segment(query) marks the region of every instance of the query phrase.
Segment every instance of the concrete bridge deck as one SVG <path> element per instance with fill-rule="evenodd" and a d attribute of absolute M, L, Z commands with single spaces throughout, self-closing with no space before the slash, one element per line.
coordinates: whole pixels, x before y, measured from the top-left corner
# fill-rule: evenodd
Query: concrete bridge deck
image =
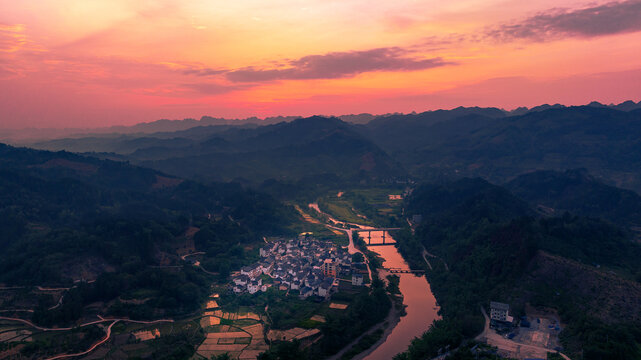
<path fill-rule="evenodd" d="M 420 274 L 424 274 L 425 272 L 425 270 L 416 270 L 400 268 L 383 268 L 386 270 L 390 272 L 391 273 L 407 273 Z"/>

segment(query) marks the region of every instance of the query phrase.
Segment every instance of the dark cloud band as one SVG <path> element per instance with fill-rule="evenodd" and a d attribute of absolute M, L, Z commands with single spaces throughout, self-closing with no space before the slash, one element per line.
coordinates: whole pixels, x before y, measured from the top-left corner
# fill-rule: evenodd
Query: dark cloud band
<path fill-rule="evenodd" d="M 551 10 L 543 12 L 517 23 L 500 25 L 487 31 L 487 36 L 503 41 L 510 41 L 520 39 L 529 39 L 541 41 L 570 36 L 577 37 L 593 37 L 641 31 L 641 0 L 631 0 L 620 2 L 613 2 L 597 6 L 572 10 Z"/>
<path fill-rule="evenodd" d="M 411 71 L 428 69 L 453 64 L 440 58 L 417 58 L 411 57 L 407 50 L 396 47 L 390 47 L 362 51 L 334 52 L 321 55 L 312 55 L 289 61 L 285 67 L 279 68 L 260 68 L 250 67 L 226 72 L 227 79 L 234 82 L 261 82 L 294 79 L 331 79 L 349 77 L 365 72 L 380 71 Z"/>

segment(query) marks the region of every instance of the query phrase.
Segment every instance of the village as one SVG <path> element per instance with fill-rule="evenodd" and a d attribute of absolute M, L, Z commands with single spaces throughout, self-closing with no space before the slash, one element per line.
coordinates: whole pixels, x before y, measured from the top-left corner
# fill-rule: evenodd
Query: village
<path fill-rule="evenodd" d="M 304 232 L 295 239 L 280 239 L 269 243 L 260 249 L 261 260 L 256 263 L 242 268 L 240 272 L 232 276 L 232 288 L 235 294 L 246 292 L 253 294 L 267 291 L 271 286 L 285 291 L 289 294 L 297 294 L 302 300 L 311 296 L 327 299 L 338 290 L 340 278 L 344 278 L 351 275 L 351 283 L 355 286 L 363 286 L 363 276 L 359 270 L 354 268 L 352 262 L 352 256 L 345 250 L 330 242 L 319 240 Z"/>

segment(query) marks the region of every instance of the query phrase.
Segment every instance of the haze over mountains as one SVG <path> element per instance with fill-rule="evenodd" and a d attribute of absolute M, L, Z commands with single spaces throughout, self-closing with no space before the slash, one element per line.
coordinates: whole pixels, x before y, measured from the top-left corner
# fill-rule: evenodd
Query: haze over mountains
<path fill-rule="evenodd" d="M 29 144 L 39 149 L 72 151 L 117 160 L 125 160 L 174 175 L 209 181 L 227 181 L 235 179 L 250 184 L 258 184 L 269 179 L 295 181 L 303 177 L 329 173 L 352 179 L 410 177 L 431 180 L 467 176 L 481 176 L 495 182 L 505 182 L 520 174 L 538 169 L 565 171 L 574 168 L 585 168 L 594 176 L 608 183 L 630 189 L 641 190 L 641 159 L 639 139 L 635 135 L 641 132 L 641 104 L 629 101 L 616 105 L 607 106 L 596 103 L 574 107 L 544 105 L 526 111 L 519 109 L 509 112 L 495 108 L 459 108 L 404 115 L 398 114 L 375 117 L 365 114 L 345 118 L 359 123 L 351 123 L 335 118 L 271 118 L 267 124 L 248 120 L 236 122 L 209 118 L 171 122 L 163 121 L 138 125 L 127 132 L 50 140 Z M 160 128 L 180 130 L 151 132 Z"/>
<path fill-rule="evenodd" d="M 242 126 L 268 125 L 283 122 L 288 122 L 302 117 L 300 116 L 279 116 L 262 118 L 254 117 L 242 119 L 234 119 L 203 116 L 198 120 L 190 118 L 179 120 L 162 119 L 150 122 L 145 122 L 130 126 L 113 126 L 97 128 L 26 128 L 0 129 L 0 141 L 26 144 L 41 140 L 66 137 L 85 137 L 98 134 L 102 135 L 115 134 L 145 134 L 163 132 L 173 132 L 197 127 L 227 125 Z M 405 115 L 401 113 L 372 115 L 368 113 L 335 116 L 344 121 L 353 124 L 366 124 L 374 119 L 396 115 Z M 516 115 L 522 115 L 528 112 L 545 110 L 551 108 L 566 107 L 560 104 L 544 104 L 532 108 L 520 107 L 509 111 L 497 108 L 488 108 L 498 111 L 505 116 Z M 598 102 L 592 102 L 587 106 L 606 107 L 624 111 L 630 111 L 641 107 L 641 100 L 639 103 L 630 100 L 617 104 L 604 105 Z M 425 113 L 443 113 L 449 110 L 437 110 L 435 111 L 428 111 Z M 454 110 L 460 110 L 466 108 L 460 107 Z"/>

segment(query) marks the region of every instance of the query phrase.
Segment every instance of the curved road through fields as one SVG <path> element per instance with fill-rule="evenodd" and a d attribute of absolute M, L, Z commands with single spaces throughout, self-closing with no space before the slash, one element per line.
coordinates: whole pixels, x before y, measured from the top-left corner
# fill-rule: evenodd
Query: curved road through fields
<path fill-rule="evenodd" d="M 111 338 L 111 328 L 118 322 L 128 322 L 142 324 L 151 324 L 163 322 L 169 322 L 173 323 L 174 319 L 162 319 L 150 321 L 143 321 L 120 318 L 112 318 L 108 319 L 98 315 L 99 320 L 79 325 L 78 327 L 84 327 L 105 322 L 113 321 L 107 329 L 106 337 L 86 351 L 81 353 L 71 354 L 63 354 L 47 359 L 51 360 L 85 355 L 91 352 Z M 41 331 L 69 331 L 73 329 L 72 327 L 62 328 L 45 328 L 35 325 L 31 321 L 19 318 L 0 317 L 0 320 L 13 321 L 20 322 Z"/>
<path fill-rule="evenodd" d="M 111 331 L 113 326 L 119 321 L 115 320 L 114 322 L 109 325 L 107 329 L 107 333 L 104 339 L 103 339 L 84 352 L 72 354 L 65 354 L 59 355 L 46 359 L 47 360 L 53 360 L 65 358 L 72 357 L 80 356 L 88 354 L 94 350 L 94 349 L 108 341 L 111 335 Z"/>

